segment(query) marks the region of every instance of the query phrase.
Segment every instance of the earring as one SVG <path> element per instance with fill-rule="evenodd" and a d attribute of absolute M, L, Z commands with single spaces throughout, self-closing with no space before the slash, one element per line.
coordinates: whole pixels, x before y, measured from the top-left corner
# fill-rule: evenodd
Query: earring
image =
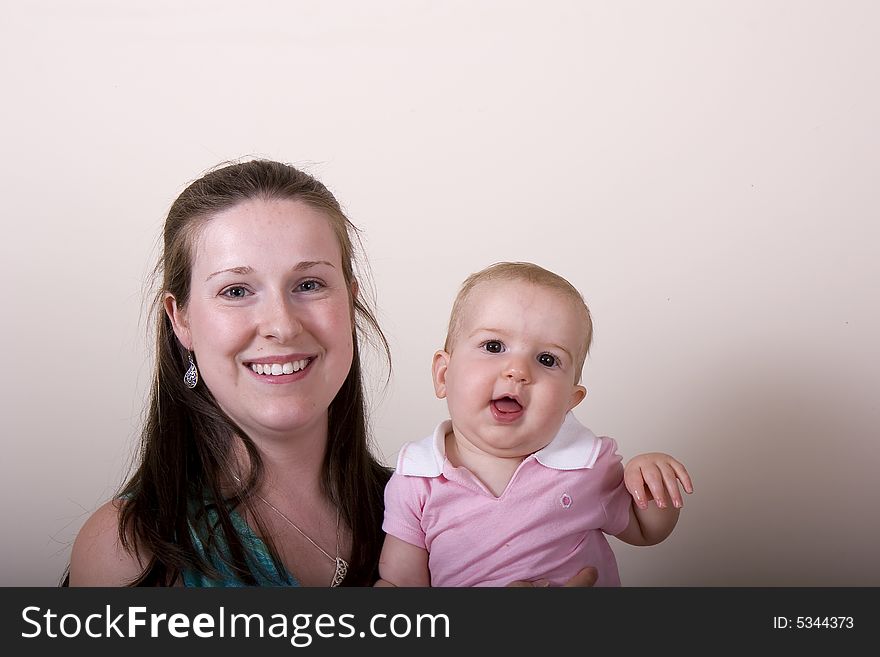
<path fill-rule="evenodd" d="M 190 389 L 194 389 L 198 383 L 199 377 L 198 371 L 194 362 L 192 352 L 188 352 L 189 366 L 184 376 L 184 384 Z"/>

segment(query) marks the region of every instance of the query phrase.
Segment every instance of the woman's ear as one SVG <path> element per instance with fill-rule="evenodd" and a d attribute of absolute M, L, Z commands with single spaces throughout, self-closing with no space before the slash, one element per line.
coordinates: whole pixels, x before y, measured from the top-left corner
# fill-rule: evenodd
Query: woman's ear
<path fill-rule="evenodd" d="M 450 354 L 443 350 L 439 350 L 434 355 L 432 365 L 432 370 L 435 393 L 440 400 L 446 398 L 446 374 L 450 358 Z"/>
<path fill-rule="evenodd" d="M 359 286 L 357 280 L 353 278 L 350 284 L 350 308 L 352 329 L 353 333 L 356 329 L 356 303 L 359 291 Z"/>
<path fill-rule="evenodd" d="M 178 307 L 175 297 L 170 293 L 165 293 L 163 300 L 163 304 L 165 312 L 171 322 L 175 334 L 180 343 L 188 350 L 192 352 L 192 340 L 185 309 Z"/>

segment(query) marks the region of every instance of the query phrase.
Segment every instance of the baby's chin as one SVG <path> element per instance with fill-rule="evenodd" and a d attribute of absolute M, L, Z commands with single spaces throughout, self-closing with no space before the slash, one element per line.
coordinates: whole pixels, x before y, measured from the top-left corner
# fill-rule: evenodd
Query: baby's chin
<path fill-rule="evenodd" d="M 480 446 L 482 450 L 488 454 L 498 458 L 505 458 L 512 459 L 517 458 L 521 460 L 541 450 L 552 440 L 552 435 L 545 440 L 544 438 L 526 443 L 507 444 L 501 441 L 486 441 Z"/>

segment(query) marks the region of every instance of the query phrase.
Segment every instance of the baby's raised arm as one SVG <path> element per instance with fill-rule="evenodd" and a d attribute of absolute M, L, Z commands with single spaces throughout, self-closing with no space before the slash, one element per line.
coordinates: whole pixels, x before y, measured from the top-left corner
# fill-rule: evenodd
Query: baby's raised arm
<path fill-rule="evenodd" d="M 624 483 L 633 498 L 630 513 L 630 520 L 626 529 L 615 537 L 631 545 L 653 545 L 662 541 L 669 536 L 677 523 L 683 500 L 679 487 L 679 482 L 688 494 L 693 493 L 693 486 L 689 475 L 684 465 L 669 455 L 661 453 L 647 453 L 635 457 L 628 462 L 624 470 Z M 648 504 L 653 499 L 654 505 Z"/>

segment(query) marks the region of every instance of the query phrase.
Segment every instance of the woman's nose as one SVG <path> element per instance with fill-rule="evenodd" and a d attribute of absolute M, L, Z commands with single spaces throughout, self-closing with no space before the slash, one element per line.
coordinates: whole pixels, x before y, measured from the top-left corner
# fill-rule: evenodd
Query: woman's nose
<path fill-rule="evenodd" d="M 267 301 L 266 306 L 262 311 L 260 330 L 262 336 L 283 343 L 288 342 L 302 332 L 303 327 L 292 305 L 283 299 L 278 298 Z"/>

